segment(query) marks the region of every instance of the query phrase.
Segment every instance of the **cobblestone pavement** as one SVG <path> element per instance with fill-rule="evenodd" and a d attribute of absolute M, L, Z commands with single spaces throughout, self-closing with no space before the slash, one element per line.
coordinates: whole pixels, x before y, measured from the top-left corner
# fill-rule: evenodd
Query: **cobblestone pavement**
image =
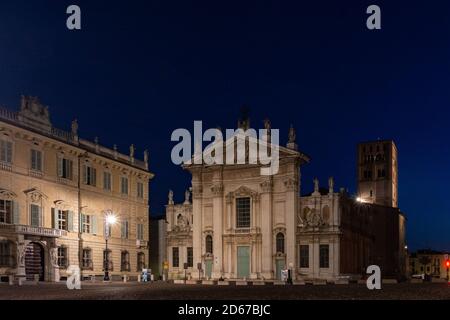
<path fill-rule="evenodd" d="M 27 284 L 20 287 L 16 285 L 0 284 L 0 299 L 55 300 L 63 299 L 76 300 L 87 299 L 91 300 L 96 299 L 147 300 L 215 300 L 227 299 L 232 300 L 283 300 L 336 299 L 353 300 L 358 299 L 367 300 L 390 299 L 450 299 L 450 286 L 445 283 L 434 283 L 412 284 L 407 283 L 383 285 L 381 290 L 368 290 L 365 285 L 352 284 L 348 285 L 331 285 L 315 286 L 311 285 L 301 286 L 276 286 L 272 285 L 258 286 L 237 286 L 233 285 L 225 286 L 219 286 L 172 284 L 159 282 L 153 283 L 87 283 L 82 283 L 82 290 L 68 290 L 64 283 L 41 283 L 37 285 Z"/>

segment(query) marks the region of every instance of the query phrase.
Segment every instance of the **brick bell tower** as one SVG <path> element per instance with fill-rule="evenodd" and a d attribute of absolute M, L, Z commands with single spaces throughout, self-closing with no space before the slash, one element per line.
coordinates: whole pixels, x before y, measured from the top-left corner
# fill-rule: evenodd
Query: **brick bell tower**
<path fill-rule="evenodd" d="M 398 207 L 398 171 L 397 148 L 393 140 L 380 140 L 376 141 L 366 142 L 358 144 L 357 153 L 357 159 L 358 199 L 359 201 L 393 207 Z"/>

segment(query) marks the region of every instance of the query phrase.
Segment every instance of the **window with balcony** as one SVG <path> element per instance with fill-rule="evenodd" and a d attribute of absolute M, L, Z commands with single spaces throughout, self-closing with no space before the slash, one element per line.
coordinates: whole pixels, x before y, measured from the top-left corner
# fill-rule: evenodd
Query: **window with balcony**
<path fill-rule="evenodd" d="M 88 248 L 84 248 L 82 254 L 82 268 L 85 270 L 93 270 L 92 251 L 92 249 Z"/>
<path fill-rule="evenodd" d="M 144 270 L 146 266 L 145 259 L 145 254 L 141 252 L 140 251 L 137 255 L 137 271 L 142 271 L 143 268 Z"/>
<path fill-rule="evenodd" d="M 12 209 L 13 211 L 12 201 L 6 200 L 0 200 L 0 223 L 2 223 L 11 224 L 13 219 L 12 218 L 13 214 Z"/>
<path fill-rule="evenodd" d="M 42 153 L 41 151 L 32 149 L 31 152 L 31 166 L 30 164 L 31 169 L 35 171 L 42 172 Z"/>
<path fill-rule="evenodd" d="M 58 158 L 58 176 L 61 178 L 65 179 L 72 180 L 73 174 L 73 161 L 65 158 Z"/>
<path fill-rule="evenodd" d="M 11 164 L 12 162 L 12 142 L 4 140 L 0 140 L 0 162 L 6 163 L 7 164 Z"/>
<path fill-rule="evenodd" d="M 83 168 L 83 174 L 84 180 L 83 180 L 85 185 L 96 186 L 96 169 L 90 165 L 84 165 Z"/>
<path fill-rule="evenodd" d="M 250 226 L 250 199 L 251 198 L 248 197 L 244 198 L 237 198 L 236 201 L 236 227 L 239 228 L 249 228 Z"/>
<path fill-rule="evenodd" d="M 30 207 L 30 225 L 34 227 L 40 227 L 41 225 L 41 207 L 35 204 L 31 204 Z"/>
<path fill-rule="evenodd" d="M 58 247 L 58 264 L 60 268 L 65 269 L 67 268 L 68 264 L 68 251 L 67 247 L 61 246 L 62 247 Z"/>
<path fill-rule="evenodd" d="M 130 264 L 129 255 L 128 251 L 122 251 L 121 254 L 121 271 L 130 271 Z"/>
<path fill-rule="evenodd" d="M 68 230 L 68 211 L 58 210 L 57 211 L 57 221 L 56 225 L 57 229 L 62 230 Z"/>

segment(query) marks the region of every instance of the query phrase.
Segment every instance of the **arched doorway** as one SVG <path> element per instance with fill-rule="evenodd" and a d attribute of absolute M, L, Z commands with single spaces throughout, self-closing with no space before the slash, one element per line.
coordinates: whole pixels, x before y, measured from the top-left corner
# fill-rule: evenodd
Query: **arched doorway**
<path fill-rule="evenodd" d="M 38 274 L 39 276 L 39 281 L 44 281 L 44 272 L 45 268 L 44 259 L 44 248 L 39 243 L 32 242 L 26 247 L 25 258 L 25 265 L 26 279 L 30 281 L 34 280 L 35 275 Z"/>

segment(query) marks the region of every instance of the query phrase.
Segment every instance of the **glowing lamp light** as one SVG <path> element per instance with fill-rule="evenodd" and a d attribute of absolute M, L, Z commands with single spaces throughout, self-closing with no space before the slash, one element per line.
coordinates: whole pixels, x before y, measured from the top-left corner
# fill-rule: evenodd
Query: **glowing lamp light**
<path fill-rule="evenodd" d="M 107 224 L 112 225 L 116 223 L 117 221 L 117 220 L 116 216 L 112 214 L 108 214 L 106 217 L 106 220 Z"/>
<path fill-rule="evenodd" d="M 357 202 L 362 202 L 362 198 L 358 197 L 356 199 Z"/>
<path fill-rule="evenodd" d="M 446 267 L 449 268 L 450 266 L 450 260 L 447 260 L 446 263 Z"/>

